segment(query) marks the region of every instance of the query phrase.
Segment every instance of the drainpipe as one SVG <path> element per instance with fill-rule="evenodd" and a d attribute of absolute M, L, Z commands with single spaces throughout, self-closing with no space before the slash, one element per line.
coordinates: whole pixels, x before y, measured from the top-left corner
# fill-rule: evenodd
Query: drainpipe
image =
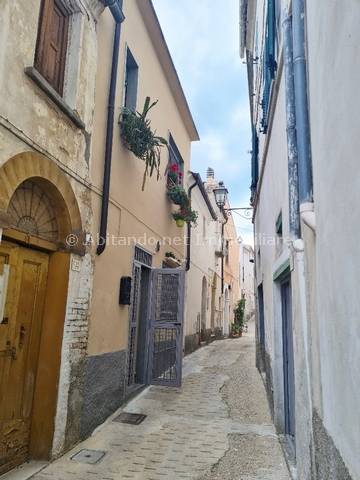
<path fill-rule="evenodd" d="M 285 74 L 286 118 L 287 143 L 288 161 L 289 206 L 289 225 L 290 233 L 293 238 L 300 238 L 299 196 L 298 160 L 296 124 L 295 101 L 294 74 L 293 55 L 292 24 L 292 18 L 291 14 L 287 14 L 283 22 L 284 42 L 284 58 Z"/>
<path fill-rule="evenodd" d="M 121 6 L 119 0 L 105 0 L 104 5 L 109 8 L 116 23 L 115 25 L 111 73 L 109 92 L 108 103 L 107 128 L 106 135 L 104 165 L 103 184 L 102 203 L 101 210 L 100 227 L 98 244 L 97 249 L 97 255 L 101 255 L 104 251 L 106 246 L 109 198 L 110 192 L 110 182 L 112 155 L 113 136 L 114 124 L 114 117 L 117 75 L 119 58 L 120 37 L 121 29 L 121 24 L 125 18 L 122 12 Z"/>
<path fill-rule="evenodd" d="M 224 254 L 223 256 L 224 248 L 224 230 L 225 226 L 228 221 L 228 217 L 225 213 L 226 217 L 226 218 L 225 222 L 222 222 L 221 233 L 222 250 L 221 261 L 221 290 L 222 296 L 224 293 Z"/>
<path fill-rule="evenodd" d="M 187 246 L 186 267 L 186 271 L 189 271 L 190 267 L 191 259 L 191 225 L 189 221 L 187 224 Z M 191 206 L 191 194 L 194 187 L 198 185 L 198 178 L 196 177 L 195 183 L 190 186 L 188 190 L 188 196 L 190 204 Z"/>
<path fill-rule="evenodd" d="M 309 114 L 308 103 L 306 62 L 305 55 L 305 13 L 304 0 L 293 0 L 292 7 L 292 14 L 287 14 L 283 22 L 284 40 L 284 54 L 285 76 L 288 161 L 289 185 L 289 213 L 290 233 L 293 238 L 291 245 L 294 263 L 294 274 L 297 284 L 297 305 L 299 321 L 295 327 L 295 332 L 298 344 L 302 345 L 304 356 L 302 378 L 304 386 L 301 401 L 307 405 L 308 415 L 303 415 L 301 420 L 306 431 L 306 438 L 301 443 L 305 443 L 310 448 L 311 456 L 310 462 L 303 462 L 302 473 L 309 479 L 314 453 L 311 448 L 313 441 L 311 419 L 312 405 L 311 382 L 311 362 L 310 358 L 308 296 L 306 269 L 305 246 L 304 241 L 301 237 L 301 220 L 314 231 L 316 226 L 313 204 L 313 188 Z M 299 449 L 303 448 L 302 444 Z"/>
<path fill-rule="evenodd" d="M 315 231 L 315 218 L 313 200 L 313 189 L 312 166 L 309 113 L 308 102 L 308 91 L 305 47 L 306 43 L 305 30 L 305 0 L 293 0 L 292 8 L 293 12 L 293 54 L 294 76 L 295 99 L 296 119 L 299 185 L 299 192 L 300 212 L 302 221 Z"/>

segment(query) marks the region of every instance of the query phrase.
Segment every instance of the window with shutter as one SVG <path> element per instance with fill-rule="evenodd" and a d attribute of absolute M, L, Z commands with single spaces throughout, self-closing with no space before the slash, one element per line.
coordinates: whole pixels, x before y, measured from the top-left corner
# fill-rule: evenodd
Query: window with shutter
<path fill-rule="evenodd" d="M 268 122 L 268 118 L 270 103 L 270 99 L 272 82 L 275 77 L 277 68 L 276 55 L 276 17 L 275 0 L 268 0 L 266 27 L 266 32 L 263 56 L 263 90 L 262 107 L 263 113 L 261 122 L 262 132 L 267 134 Z"/>
<path fill-rule="evenodd" d="M 40 15 L 37 45 L 35 59 L 35 67 L 39 72 L 61 96 L 63 91 L 65 67 L 68 38 L 69 14 L 64 7 L 60 0 L 42 0 Z"/>

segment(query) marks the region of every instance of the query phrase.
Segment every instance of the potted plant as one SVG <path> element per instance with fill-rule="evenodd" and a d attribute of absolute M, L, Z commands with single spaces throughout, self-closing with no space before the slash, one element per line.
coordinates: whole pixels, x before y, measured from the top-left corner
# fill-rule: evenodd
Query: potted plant
<path fill-rule="evenodd" d="M 174 185 L 170 187 L 169 186 L 167 193 L 169 199 L 175 204 L 181 206 L 185 206 L 189 204 L 189 199 L 187 194 L 184 188 L 179 185 Z"/>
<path fill-rule="evenodd" d="M 236 306 L 234 310 L 234 322 L 232 325 L 232 331 L 236 334 L 241 337 L 242 335 L 245 323 L 245 307 L 246 299 L 243 297 L 238 301 Z"/>
<path fill-rule="evenodd" d="M 156 132 L 151 129 L 151 123 L 147 116 L 150 110 L 156 105 L 158 101 L 151 103 L 150 97 L 146 97 L 142 113 L 136 112 L 125 107 L 122 110 L 119 121 L 121 128 L 121 134 L 125 147 L 133 153 L 138 158 L 145 162 L 145 168 L 143 177 L 142 190 L 144 190 L 147 176 L 152 176 L 155 171 L 157 175 L 158 180 L 160 176 L 160 159 L 161 147 L 169 145 L 164 138 L 156 135 Z"/>
<path fill-rule="evenodd" d="M 241 337 L 242 335 L 242 331 L 239 325 L 233 323 L 231 327 L 231 337 L 234 338 Z"/>
<path fill-rule="evenodd" d="M 198 213 L 189 206 L 185 206 L 187 207 L 182 207 L 176 212 L 172 214 L 173 217 L 178 227 L 183 227 L 185 223 L 190 223 L 196 226 L 197 219 L 198 217 Z"/>
<path fill-rule="evenodd" d="M 170 186 L 173 185 L 178 185 L 181 183 L 182 179 L 182 173 L 179 169 L 179 166 L 175 163 L 169 167 L 168 174 L 168 182 Z"/>
<path fill-rule="evenodd" d="M 184 214 L 180 211 L 176 212 L 175 211 L 172 215 L 175 221 L 177 226 L 180 228 L 181 228 L 184 226 L 185 222 L 185 218 Z"/>

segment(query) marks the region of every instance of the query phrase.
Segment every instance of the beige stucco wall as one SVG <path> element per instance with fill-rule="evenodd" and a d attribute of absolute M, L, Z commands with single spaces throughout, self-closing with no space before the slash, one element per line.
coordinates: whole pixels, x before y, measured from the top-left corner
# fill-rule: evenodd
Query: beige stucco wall
<path fill-rule="evenodd" d="M 237 233 L 233 217 L 231 214 L 224 228 L 224 239 L 229 242 L 228 255 L 224 260 L 224 280 L 225 288 L 228 288 L 229 294 L 229 305 L 224 304 L 224 309 L 228 309 L 229 312 L 224 313 L 224 319 L 229 318 L 229 325 L 224 325 L 225 329 L 225 333 L 229 333 L 229 329 L 231 328 L 231 323 L 233 323 L 233 311 L 237 302 L 240 298 L 240 247 Z M 230 204 L 226 207 L 230 208 Z"/>
<path fill-rule="evenodd" d="M 166 197 L 166 181 L 164 173 L 168 160 L 168 152 L 164 147 L 161 157 L 161 178 L 156 182 L 156 176 L 147 180 L 144 193 L 141 191 L 144 163 L 125 149 L 120 138 L 120 129 L 116 122 L 114 130 L 108 233 L 117 237 L 151 237 L 151 243 L 146 243 L 145 248 L 154 254 L 153 266 L 161 267 L 165 251 L 173 251 L 178 258 L 184 260 L 184 246 L 183 237 L 186 231 L 177 227 L 171 216 L 173 208 Z M 183 157 L 185 171 L 189 170 L 190 154 L 190 139 L 151 39 L 135 0 L 124 0 L 123 10 L 126 18 L 122 25 L 115 111 L 116 120 L 120 114 L 123 101 L 124 74 L 126 45 L 128 45 L 139 67 L 137 109 L 141 110 L 147 95 L 153 100 L 159 100 L 158 104 L 150 113 L 151 122 L 158 135 L 168 138 L 171 133 Z M 121 277 L 131 275 L 134 244 L 127 246 L 111 245 L 111 239 L 104 253 L 96 258 L 95 267 L 94 286 L 88 351 L 90 355 L 126 349 L 128 340 L 128 307 L 118 305 L 119 283 Z M 97 236 L 99 227 L 103 173 L 103 166 L 108 94 L 113 41 L 114 22 L 109 12 L 105 11 L 99 20 L 97 27 L 100 54 L 96 82 L 95 128 L 91 164 L 91 175 L 94 188 L 92 199 L 94 213 L 93 236 Z M 182 237 L 177 239 L 178 245 L 162 245 L 159 252 L 155 253 L 155 243 L 165 237 Z"/>
<path fill-rule="evenodd" d="M 220 243 L 220 232 L 219 223 L 213 219 L 198 187 L 195 187 L 192 191 L 192 206 L 199 214 L 197 226 L 192 228 L 191 237 L 191 262 L 189 271 L 187 272 L 186 281 L 185 325 L 185 336 L 199 333 L 199 319 L 201 315 L 202 301 L 202 292 L 203 278 L 205 278 L 207 287 L 206 296 L 206 320 L 205 325 L 206 329 L 211 329 L 211 292 L 214 276 L 215 274 L 217 279 L 216 286 L 217 286 L 216 299 L 221 295 L 221 283 L 220 258 L 214 254 Z"/>
<path fill-rule="evenodd" d="M 247 318 L 249 318 L 253 315 L 255 307 L 254 280 L 254 263 L 252 263 L 254 260 L 254 253 L 253 249 L 250 245 L 246 245 L 242 243 L 240 245 L 240 283 L 241 295 L 244 295 L 246 300 L 245 309 L 245 313 Z"/>

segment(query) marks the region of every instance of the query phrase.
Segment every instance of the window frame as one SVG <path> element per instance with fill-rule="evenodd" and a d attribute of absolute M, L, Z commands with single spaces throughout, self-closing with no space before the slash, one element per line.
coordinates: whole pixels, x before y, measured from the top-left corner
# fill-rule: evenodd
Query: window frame
<path fill-rule="evenodd" d="M 123 106 L 129 110 L 136 111 L 138 91 L 139 67 L 137 63 L 133 54 L 128 45 L 126 45 L 125 64 L 124 81 L 124 85 Z"/>
<path fill-rule="evenodd" d="M 266 135 L 268 127 L 270 104 L 272 85 L 276 75 L 277 67 L 277 58 L 276 54 L 277 50 L 277 23 L 276 0 L 267 0 L 267 7 L 265 31 L 265 38 L 263 54 L 263 93 L 261 105 L 262 109 L 261 130 Z"/>
<path fill-rule="evenodd" d="M 173 165 L 176 164 L 178 167 L 178 171 L 179 173 L 177 181 L 177 185 L 182 186 L 184 185 L 184 161 L 182 157 L 174 139 L 171 133 L 169 133 L 168 152 L 169 150 L 168 166 L 168 170 L 167 181 L 168 185 L 175 182 L 169 178 L 169 173 Z M 172 158 L 175 159 L 175 162 L 172 162 Z"/>
<path fill-rule="evenodd" d="M 67 58 L 70 28 L 70 20 L 71 12 L 69 11 L 61 0 L 42 0 L 40 7 L 38 26 L 36 46 L 35 52 L 34 67 L 55 91 L 63 98 L 64 92 L 65 77 Z M 46 59 L 48 56 L 49 46 L 51 42 L 50 31 L 52 11 L 55 8 L 60 12 L 64 20 L 61 46 L 60 59 L 57 74 L 57 81 L 55 81 L 46 74 Z"/>

